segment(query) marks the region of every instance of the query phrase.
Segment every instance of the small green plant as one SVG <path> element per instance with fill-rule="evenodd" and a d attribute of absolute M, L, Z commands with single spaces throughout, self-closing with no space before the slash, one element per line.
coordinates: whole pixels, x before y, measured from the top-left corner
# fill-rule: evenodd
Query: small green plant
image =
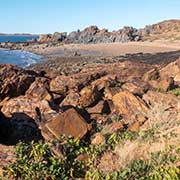
<path fill-rule="evenodd" d="M 163 88 L 159 87 L 157 87 L 156 86 L 155 91 L 163 93 L 165 92 Z"/>
<path fill-rule="evenodd" d="M 180 96 L 180 88 L 177 88 L 173 90 L 173 94 L 176 96 Z"/>

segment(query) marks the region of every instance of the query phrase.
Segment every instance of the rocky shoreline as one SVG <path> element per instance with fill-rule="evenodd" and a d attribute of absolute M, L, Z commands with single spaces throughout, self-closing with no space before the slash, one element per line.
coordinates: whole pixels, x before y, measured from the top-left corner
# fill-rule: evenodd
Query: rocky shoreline
<path fill-rule="evenodd" d="M 67 136 L 71 135 L 78 138 L 83 141 L 85 139 L 89 144 L 98 145 L 102 143 L 104 138 L 109 134 L 124 131 L 140 131 L 143 129 L 149 130 L 155 124 L 159 124 L 160 128 L 166 128 L 160 122 L 172 123 L 178 122 L 179 115 L 179 97 L 174 95 L 175 89 L 177 92 L 180 84 L 180 59 L 168 64 L 157 64 L 134 61 L 111 59 L 111 61 L 104 58 L 94 60 L 87 57 L 89 63 L 79 64 L 82 60 L 78 60 L 79 57 L 72 57 L 76 63 L 72 67 L 67 64 L 65 65 L 66 71 L 64 73 L 62 68 L 52 67 L 58 71 L 53 71 L 49 65 L 47 69 L 36 69 L 32 70 L 24 69 L 11 65 L 0 65 L 0 104 L 1 108 L 0 131 L 0 140 L 3 145 L 0 150 L 0 159 L 2 163 L 1 167 L 15 159 L 13 152 L 13 146 L 9 146 L 9 151 L 6 150 L 6 145 L 14 145 L 21 140 L 25 142 L 44 140 L 45 142 L 53 140 L 64 134 Z M 106 160 L 111 154 L 105 154 L 102 156 L 98 156 L 99 162 L 97 166 L 101 171 L 110 171 L 111 167 L 107 165 L 105 166 Z M 9 160 L 1 156 L 5 152 Z M 120 166 L 116 165 L 113 170 L 117 170 Z M 120 157 L 117 153 L 113 155 L 118 158 Z M 64 59 L 64 62 L 68 63 L 68 59 Z M 115 121 L 111 120 L 114 118 L 118 119 Z M 114 160 L 113 165 L 117 164 Z"/>

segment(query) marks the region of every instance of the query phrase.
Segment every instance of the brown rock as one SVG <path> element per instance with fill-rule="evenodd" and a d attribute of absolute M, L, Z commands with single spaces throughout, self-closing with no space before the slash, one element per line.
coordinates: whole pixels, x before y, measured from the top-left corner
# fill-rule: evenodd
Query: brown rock
<path fill-rule="evenodd" d="M 57 76 L 57 77 L 51 80 L 50 85 L 50 91 L 60 94 L 66 94 L 68 89 L 69 83 L 71 83 L 73 81 L 70 77 L 64 76 Z"/>
<path fill-rule="evenodd" d="M 157 80 L 159 77 L 159 72 L 157 68 L 154 68 L 150 70 L 143 75 L 142 79 L 146 82 L 150 81 L 151 80 Z"/>
<path fill-rule="evenodd" d="M 104 126 L 102 130 L 102 133 L 105 134 L 111 134 L 119 130 L 122 130 L 124 127 L 122 123 L 123 122 L 118 121 L 116 122 L 112 122 L 111 124 L 107 125 Z"/>
<path fill-rule="evenodd" d="M 135 96 L 131 93 L 127 91 L 123 91 L 113 96 L 112 100 L 115 106 L 120 113 L 123 117 L 123 118 L 129 122 L 135 119 L 139 116 L 146 116 L 147 111 L 148 113 L 148 108 L 143 101 L 143 100 L 138 97 Z"/>
<path fill-rule="evenodd" d="M 86 107 L 90 106 L 94 103 L 99 99 L 99 94 L 98 90 L 96 86 L 94 87 L 90 86 L 86 86 L 88 87 L 83 88 L 80 93 L 80 104 L 82 107 Z"/>
<path fill-rule="evenodd" d="M 98 102 L 99 103 L 95 105 L 95 106 L 87 108 L 87 112 L 90 114 L 108 114 L 110 111 L 110 109 L 107 101 L 104 101 L 102 100 Z"/>
<path fill-rule="evenodd" d="M 113 96 L 123 90 L 122 89 L 120 86 L 116 86 L 118 87 L 109 87 L 105 88 L 104 95 L 105 99 L 110 100 L 112 100 Z"/>
<path fill-rule="evenodd" d="M 70 105 L 75 107 L 79 105 L 80 103 L 79 102 L 80 98 L 80 94 L 77 92 L 73 90 L 70 90 L 68 94 L 61 103 L 60 106 L 63 107 L 61 106 L 66 106 Z"/>
<path fill-rule="evenodd" d="M 109 74 L 107 75 L 106 75 L 102 77 L 101 78 L 96 80 L 91 83 L 92 86 L 96 86 L 98 90 L 99 91 L 100 91 L 105 88 L 113 85 L 117 83 L 116 77 L 117 78 L 115 74 Z"/>
<path fill-rule="evenodd" d="M 167 109 L 167 110 L 171 108 L 174 109 L 172 108 L 177 108 L 177 106 L 179 102 L 179 98 L 171 94 L 163 93 L 155 91 L 148 91 L 147 93 L 143 95 L 143 99 L 146 103 L 147 104 L 151 107 L 156 107 L 154 106 L 161 107 L 165 110 Z"/>
<path fill-rule="evenodd" d="M 128 126 L 128 130 L 133 132 L 138 131 L 139 131 L 140 127 L 140 123 L 138 121 L 134 121 L 133 123 Z"/>
<path fill-rule="evenodd" d="M 136 95 L 142 95 L 150 88 L 148 84 L 149 83 L 144 82 L 143 80 L 139 79 L 135 78 L 137 79 L 133 79 L 126 83 L 122 86 L 122 89 L 130 92 Z"/>
<path fill-rule="evenodd" d="M 2 100 L 6 97 L 15 97 L 24 94 L 31 84 L 35 79 L 36 73 L 32 71 L 27 71 L 12 65 L 0 65 L 0 100 Z"/>
<path fill-rule="evenodd" d="M 40 78 L 36 78 L 36 80 L 31 84 L 29 88 L 26 92 L 26 95 L 31 98 L 38 98 L 40 100 L 44 99 L 49 100 L 51 100 L 51 96 L 48 90 L 49 88 L 49 80 L 46 78 L 42 78 L 42 77 Z"/>
<path fill-rule="evenodd" d="M 0 177 L 2 176 L 4 171 L 3 168 L 4 167 L 9 165 L 15 161 L 16 159 L 15 154 L 15 150 L 14 146 L 10 146 L 2 145 L 0 143 L 0 163 L 1 161 L 0 166 Z"/>
<path fill-rule="evenodd" d="M 160 76 L 163 77 L 173 77 L 173 78 L 178 74 L 180 73 L 180 59 L 179 59 L 174 62 L 170 63 L 166 66 L 161 69 L 160 72 Z"/>
<path fill-rule="evenodd" d="M 92 139 L 91 142 L 92 145 L 97 145 L 101 144 L 105 142 L 105 137 L 100 133 L 96 133 Z"/>
<path fill-rule="evenodd" d="M 74 110 L 76 109 L 71 108 L 63 113 L 59 114 L 52 119 L 48 122 L 47 122 L 45 126 L 46 126 L 49 131 L 57 138 L 64 134 L 68 136 L 73 136 L 81 139 L 91 128 L 91 126 L 85 122 L 85 120 Z"/>
<path fill-rule="evenodd" d="M 95 120 L 96 122 L 101 124 L 102 123 L 106 121 L 107 119 L 107 117 L 101 114 L 90 114 L 90 118 L 91 120 Z"/>
<path fill-rule="evenodd" d="M 14 98 L 7 101 L 3 104 L 2 111 L 5 115 L 6 117 L 10 117 L 15 113 L 24 113 L 30 117 L 34 119 L 37 117 L 37 113 L 35 109 L 38 108 L 39 108 L 40 111 L 42 116 L 46 116 L 47 120 L 52 115 L 56 114 L 56 110 L 55 112 L 50 106 L 48 101 L 46 100 L 40 100 L 36 98 L 29 99 L 31 98 L 24 96 L 20 96 L 15 98 Z"/>
<path fill-rule="evenodd" d="M 158 82 L 158 87 L 164 89 L 162 90 L 167 91 L 173 89 L 175 87 L 173 78 L 171 77 L 162 77 L 164 78 L 160 78 L 160 80 Z"/>

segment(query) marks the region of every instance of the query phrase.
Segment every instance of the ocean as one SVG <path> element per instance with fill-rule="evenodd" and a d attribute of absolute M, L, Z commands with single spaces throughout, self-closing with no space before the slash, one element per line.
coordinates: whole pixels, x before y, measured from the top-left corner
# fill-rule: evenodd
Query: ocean
<path fill-rule="evenodd" d="M 18 50 L 12 50 L 4 49 L 0 49 L 0 63 L 3 64 L 13 64 L 17 65 L 21 67 L 26 67 L 31 65 L 34 64 L 41 62 L 44 60 L 43 57 L 29 52 Z M 38 38 L 38 36 L 0 36 L 0 42 L 8 42 L 6 41 L 15 42 L 25 42 L 34 38 Z"/>
<path fill-rule="evenodd" d="M 11 35 L 3 35 L 5 36 L 1 35 L 0 36 L 0 42 L 9 42 L 7 41 L 12 42 L 25 42 L 29 40 L 36 39 L 40 36 L 34 35 L 25 35 L 27 36 L 23 35 L 17 35 L 19 36 Z"/>

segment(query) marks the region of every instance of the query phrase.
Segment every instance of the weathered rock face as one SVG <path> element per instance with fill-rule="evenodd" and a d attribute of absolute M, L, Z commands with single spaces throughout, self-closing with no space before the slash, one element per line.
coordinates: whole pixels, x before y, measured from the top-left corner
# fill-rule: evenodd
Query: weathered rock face
<path fill-rule="evenodd" d="M 51 98 L 51 96 L 49 90 L 49 80 L 46 78 L 39 77 L 37 78 L 36 78 L 34 82 L 31 84 L 29 88 L 26 92 L 26 96 L 28 96 L 30 98 L 36 98 L 40 100 L 46 99 L 44 100 L 50 100 Z"/>
<path fill-rule="evenodd" d="M 42 134 L 46 139 L 50 139 L 48 131 L 57 138 L 64 134 L 68 136 L 73 136 L 81 139 L 91 128 L 92 127 L 88 124 L 86 122 L 75 110 L 76 109 L 70 108 L 72 109 L 69 109 L 63 113 L 61 113 L 57 115 L 52 119 L 45 124 L 45 128 L 42 128 Z"/>
<path fill-rule="evenodd" d="M 142 79 L 138 79 L 137 78 L 133 79 L 129 81 L 123 85 L 122 84 L 122 89 L 130 92 L 136 95 L 139 95 L 140 96 L 144 94 L 150 87 L 146 81 L 145 83 Z"/>
<path fill-rule="evenodd" d="M 26 91 L 34 80 L 37 75 L 35 72 L 31 71 L 27 71 L 12 65 L 0 65 L 0 100 L 2 100 L 6 97 L 10 97 L 10 98 L 25 94 Z"/>
<path fill-rule="evenodd" d="M 176 61 L 169 64 L 160 70 L 160 76 L 163 77 L 170 77 L 174 78 L 177 77 L 177 76 L 180 72 L 180 59 L 176 60 Z"/>
<path fill-rule="evenodd" d="M 131 93 L 127 91 L 122 91 L 113 96 L 112 100 L 115 106 L 120 113 L 123 117 L 126 120 L 130 123 L 134 121 L 133 120 L 137 119 L 137 118 L 142 116 L 146 116 L 147 112 L 148 112 L 148 108 L 145 104 L 140 98 L 135 96 Z"/>
<path fill-rule="evenodd" d="M 26 114 L 33 119 L 36 119 L 37 115 L 36 108 L 40 109 L 41 115 L 46 117 L 47 119 L 57 113 L 53 110 L 50 105 L 48 101 L 44 99 L 42 100 L 40 100 L 36 98 L 31 98 L 24 96 L 19 96 L 19 97 L 11 99 L 7 101 L 3 104 L 2 110 L 3 114 L 7 117 L 11 117 L 14 113 L 24 113 Z"/>
<path fill-rule="evenodd" d="M 100 97 L 99 91 L 98 90 L 96 86 L 95 87 L 89 86 L 84 88 L 83 88 L 80 93 L 80 104 L 82 107 L 86 107 L 90 106 L 97 101 Z"/>
<path fill-rule="evenodd" d="M 104 43 L 121 42 L 138 41 L 141 37 L 137 34 L 137 30 L 135 28 L 131 27 L 124 27 L 121 29 L 117 31 L 110 32 L 106 29 L 99 30 L 97 26 L 90 26 L 81 31 L 74 31 L 69 34 L 65 40 L 64 38 L 64 42 L 73 43 L 85 43 L 83 44 L 92 43 Z"/>

